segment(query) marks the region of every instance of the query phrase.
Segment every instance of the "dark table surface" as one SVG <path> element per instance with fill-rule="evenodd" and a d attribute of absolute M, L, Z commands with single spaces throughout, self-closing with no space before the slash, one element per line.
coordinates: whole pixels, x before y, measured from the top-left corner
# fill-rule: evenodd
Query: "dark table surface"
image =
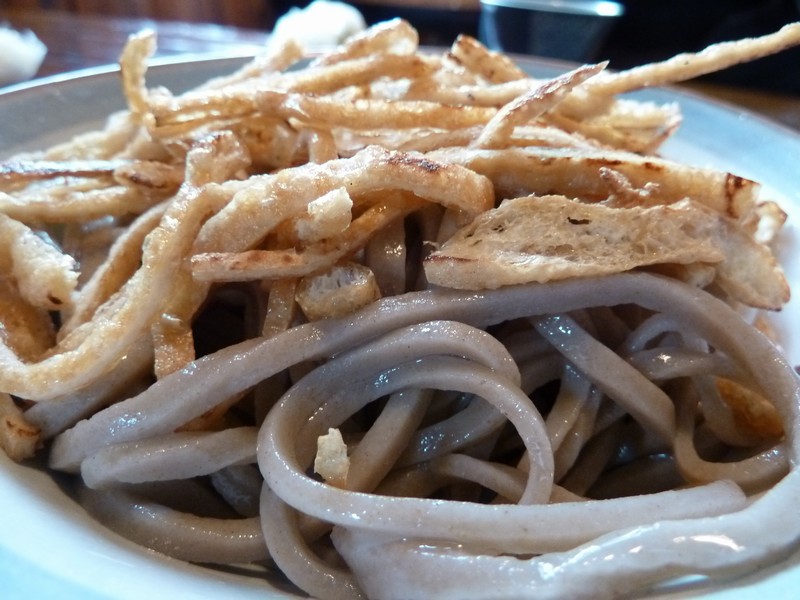
<path fill-rule="evenodd" d="M 49 49 L 37 76 L 45 76 L 73 71 L 83 68 L 116 63 L 126 41 L 130 35 L 144 29 L 156 30 L 158 38 L 157 56 L 223 51 L 241 47 L 255 50 L 263 46 L 268 36 L 266 32 L 213 24 L 176 22 L 134 18 L 119 18 L 89 15 L 46 10 L 12 10 L 0 8 L 0 21 L 5 21 L 17 29 L 31 29 Z"/>

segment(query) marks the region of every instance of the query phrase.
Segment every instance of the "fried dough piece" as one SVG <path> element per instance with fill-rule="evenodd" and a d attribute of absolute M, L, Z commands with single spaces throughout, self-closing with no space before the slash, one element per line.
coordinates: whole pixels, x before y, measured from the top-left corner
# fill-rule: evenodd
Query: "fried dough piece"
<path fill-rule="evenodd" d="M 478 74 L 490 83 L 502 83 L 524 79 L 528 77 L 526 73 L 514 63 L 513 59 L 504 54 L 490 50 L 475 38 L 463 34 L 458 36 L 451 48 L 450 52 L 453 58 L 469 70 Z"/>
<path fill-rule="evenodd" d="M 345 315 L 353 312 L 380 298 L 381 294 L 373 273 L 369 268 L 354 262 L 348 262 L 334 266 L 325 273 L 307 276 L 301 279 L 296 292 L 296 299 L 303 312 L 309 320 L 314 320 Z"/>
<path fill-rule="evenodd" d="M 778 439 L 785 435 L 785 431 L 779 415 L 773 405 L 767 399 L 750 389 L 732 380 L 720 377 L 715 379 L 715 385 L 718 392 L 725 403 L 732 410 L 734 420 L 738 427 L 750 435 L 759 439 Z"/>
<path fill-rule="evenodd" d="M 429 283 L 463 289 L 484 289 L 529 282 L 546 282 L 572 277 L 617 273 L 650 265 L 716 265 L 716 282 L 736 300 L 755 307 L 778 309 L 788 300 L 789 290 L 782 272 L 768 248 L 749 237 L 735 221 L 688 200 L 666 206 L 618 208 L 578 202 L 562 196 L 529 196 L 505 201 L 496 209 L 486 212 L 458 232 L 424 262 Z"/>
<path fill-rule="evenodd" d="M 76 263 L 72 257 L 63 253 L 43 235 L 38 234 L 26 225 L 0 213 L 0 270 L 14 278 L 22 296 L 33 306 L 50 310 L 57 310 L 71 305 L 79 276 Z"/>
<path fill-rule="evenodd" d="M 0 447 L 14 462 L 19 462 L 33 456 L 39 442 L 40 432 L 39 428 L 27 422 L 24 417 L 23 413 L 16 405 L 11 397 L 5 393 L 0 393 Z"/>
<path fill-rule="evenodd" d="M 55 342 L 55 329 L 48 312 L 42 308 L 34 307 L 21 296 L 15 284 L 7 277 L 0 277 L 0 340 L 25 361 L 31 361 L 39 359 Z"/>
<path fill-rule="evenodd" d="M 322 477 L 326 483 L 345 489 L 350 462 L 347 453 L 347 447 L 338 429 L 330 428 L 327 434 L 318 437 L 317 444 L 317 454 L 314 461 L 314 471 Z"/>
<path fill-rule="evenodd" d="M 572 277 L 616 273 L 649 264 L 664 263 L 715 263 L 723 260 L 723 254 L 702 234 L 712 226 L 710 219 L 702 219 L 702 213 L 685 209 L 666 207 L 619 209 L 581 203 L 562 196 L 529 196 L 504 201 L 498 208 L 480 215 L 468 226 L 461 229 L 437 251 L 426 259 L 425 269 L 428 279 L 433 284 L 466 289 L 496 288 L 501 286 L 534 281 L 542 283 Z"/>
<path fill-rule="evenodd" d="M 489 178 L 494 185 L 498 199 L 534 194 L 540 195 L 557 194 L 590 202 L 607 200 L 616 187 L 598 174 L 602 168 L 617 170 L 636 189 L 652 188 L 649 197 L 649 204 L 669 204 L 691 197 L 717 212 L 743 221 L 752 218 L 761 185 L 753 181 L 724 171 L 690 166 L 653 156 L 641 156 L 631 152 L 612 150 L 538 147 L 534 148 L 509 148 L 500 150 L 465 148 L 445 148 L 424 154 L 431 161 L 462 165 Z"/>

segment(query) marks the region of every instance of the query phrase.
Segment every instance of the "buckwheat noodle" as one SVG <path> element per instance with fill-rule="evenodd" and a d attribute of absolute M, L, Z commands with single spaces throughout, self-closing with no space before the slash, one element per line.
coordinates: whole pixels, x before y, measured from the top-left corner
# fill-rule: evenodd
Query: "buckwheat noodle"
<path fill-rule="evenodd" d="M 434 289 L 384 298 L 349 316 L 299 325 L 271 337 L 252 339 L 205 356 L 130 398 L 99 411 L 53 438 L 50 466 L 82 474 L 84 503 L 97 518 L 127 537 L 186 560 L 220 564 L 260 563 L 279 570 L 308 595 L 338 598 L 407 598 L 610 597 L 642 590 L 686 576 L 731 577 L 783 558 L 795 547 L 800 517 L 794 517 L 800 489 L 797 471 L 798 378 L 774 345 L 724 302 L 697 288 L 655 274 L 630 273 L 476 292 Z M 774 442 L 736 446 L 723 418 L 701 418 L 715 410 L 703 379 L 715 375 L 731 377 L 771 399 L 784 424 L 786 435 Z M 302 363 L 307 371 L 267 412 L 263 423 L 242 421 L 218 432 L 181 431 L 181 426 L 226 400 Z M 344 489 L 323 482 L 310 471 L 320 435 L 340 427 L 350 448 L 350 469 Z M 194 482 L 207 473 L 220 491 L 201 517 L 160 503 L 158 486 Z M 613 484 L 615 468 L 644 473 L 656 463 L 665 475 L 661 482 Z M 627 312 L 644 315 L 627 325 L 608 326 L 608 315 Z M 720 442 L 699 448 L 694 433 L 699 426 Z M 553 393 L 537 397 L 552 381 L 560 382 Z M 622 494 L 604 497 L 602 489 Z"/>

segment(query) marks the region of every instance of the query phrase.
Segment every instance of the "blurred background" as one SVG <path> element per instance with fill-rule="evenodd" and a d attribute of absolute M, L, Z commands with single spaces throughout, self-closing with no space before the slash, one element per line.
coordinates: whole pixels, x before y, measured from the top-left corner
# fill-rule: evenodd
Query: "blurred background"
<path fill-rule="evenodd" d="M 607 25 L 591 41 L 589 21 L 571 22 L 563 15 L 547 15 L 548 21 L 527 21 L 517 12 L 524 4 L 551 5 L 546 11 L 560 10 L 574 3 L 567 0 L 354 0 L 348 3 L 358 9 L 369 24 L 397 16 L 407 18 L 420 32 L 423 45 L 447 45 L 460 33 L 467 33 L 510 52 L 532 52 L 538 55 L 582 61 L 610 59 L 612 68 L 623 68 L 667 57 L 679 52 L 699 50 L 709 43 L 770 32 L 789 22 L 800 20 L 800 0 L 619 0 L 621 14 L 607 19 Z M 216 24 L 263 31 L 271 30 L 278 18 L 293 8 L 306 6 L 308 2 L 288 0 L 0 0 L 0 8 L 62 11 L 78 14 L 144 18 L 171 21 Z M 755 88 L 795 93 L 800 91 L 800 52 L 800 48 L 725 71 L 707 79 Z M 490 41 L 481 18 L 482 1 L 485 14 L 510 8 L 512 12 L 500 26 L 501 35 Z M 583 2 L 592 5 L 611 5 L 611 2 Z M 534 32 L 540 43 L 534 46 L 530 40 Z M 515 26 L 523 33 L 507 33 Z"/>

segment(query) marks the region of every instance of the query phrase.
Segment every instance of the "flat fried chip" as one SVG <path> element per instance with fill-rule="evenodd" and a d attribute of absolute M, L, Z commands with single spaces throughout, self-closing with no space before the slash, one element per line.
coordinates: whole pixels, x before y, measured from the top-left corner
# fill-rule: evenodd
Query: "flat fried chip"
<path fill-rule="evenodd" d="M 717 263 L 725 257 L 705 235 L 714 225 L 714 220 L 703 213 L 685 208 L 666 207 L 619 209 L 581 203 L 561 196 L 529 196 L 505 201 L 498 208 L 480 215 L 469 225 L 460 230 L 438 250 L 426 258 L 424 265 L 428 281 L 436 285 L 464 289 L 493 289 L 501 286 L 533 282 L 541 283 L 573 277 L 617 273 L 645 265 L 660 263 Z"/>
<path fill-rule="evenodd" d="M 426 258 L 424 265 L 428 281 L 437 285 L 465 289 L 484 289 L 530 282 L 542 283 L 571 277 L 610 274 L 653 265 L 715 265 L 714 281 L 736 301 L 758 308 L 779 309 L 789 298 L 789 289 L 782 271 L 768 247 L 755 241 L 734 220 L 718 214 L 702 205 L 686 200 L 668 206 L 638 207 L 619 209 L 597 204 L 586 204 L 560 196 L 530 196 L 505 201 L 496 209 L 483 214 L 459 231 L 438 250 Z"/>
<path fill-rule="evenodd" d="M 433 100 L 444 104 L 456 106 L 463 105 L 470 105 L 486 107 L 500 107 L 513 101 L 531 90 L 546 84 L 548 80 L 520 79 L 508 82 L 488 85 L 482 82 L 475 83 L 459 82 L 453 85 L 447 85 L 437 77 L 415 80 L 408 88 L 403 97 L 409 100 Z"/>

